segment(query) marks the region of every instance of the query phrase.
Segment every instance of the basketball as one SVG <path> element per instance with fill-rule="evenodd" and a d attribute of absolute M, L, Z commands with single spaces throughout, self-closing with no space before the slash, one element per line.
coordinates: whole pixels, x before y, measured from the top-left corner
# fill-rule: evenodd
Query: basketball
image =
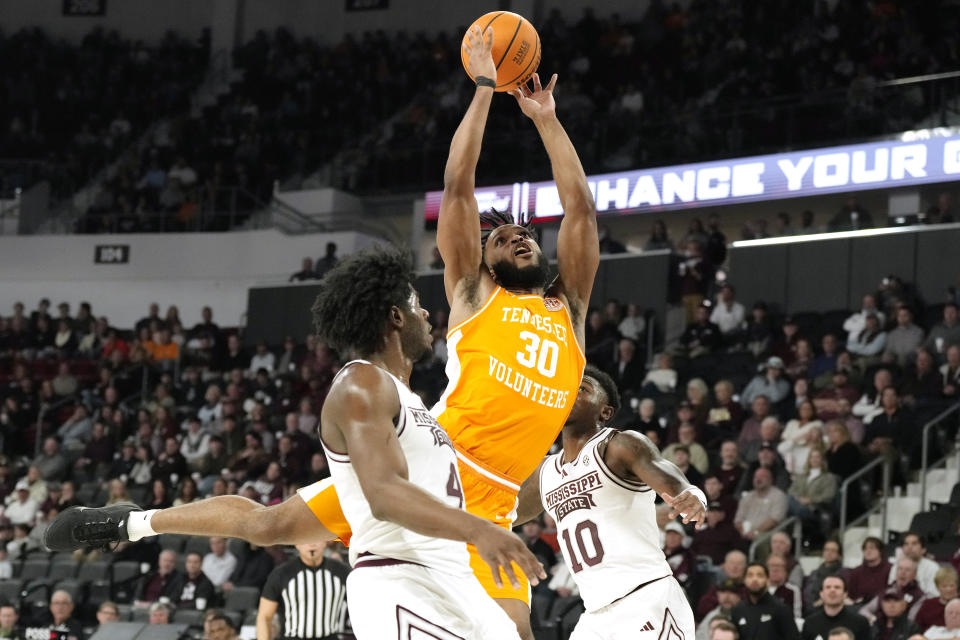
<path fill-rule="evenodd" d="M 510 91 L 527 82 L 538 67 L 541 58 L 540 39 L 535 29 L 530 22 L 518 14 L 506 11 L 495 11 L 486 14 L 478 19 L 468 28 L 467 33 L 475 26 L 479 26 L 482 32 L 488 27 L 493 28 L 494 38 L 492 51 L 493 59 L 497 69 L 497 86 L 494 91 L 501 92 Z M 464 69 L 468 69 L 469 55 L 466 49 L 461 46 L 461 56 Z M 463 39 L 463 44 L 469 44 L 466 33 Z"/>

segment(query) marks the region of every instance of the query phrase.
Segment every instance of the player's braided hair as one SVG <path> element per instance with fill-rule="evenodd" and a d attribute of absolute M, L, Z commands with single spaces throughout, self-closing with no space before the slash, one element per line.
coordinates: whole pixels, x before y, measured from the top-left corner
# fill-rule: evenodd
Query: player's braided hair
<path fill-rule="evenodd" d="M 603 390 L 606 399 L 606 403 L 612 407 L 614 416 L 619 411 L 621 404 L 620 396 L 616 384 L 610 376 L 594 365 L 588 363 L 584 370 L 584 377 L 589 377 L 597 382 Z"/>
<path fill-rule="evenodd" d="M 484 250 L 489 236 L 493 230 L 501 226 L 519 224 L 529 230 L 539 242 L 539 235 L 536 229 L 532 224 L 532 218 L 525 223 L 518 223 L 509 213 L 498 211 L 495 207 L 480 213 L 479 217 L 481 229 L 481 246 Z"/>
<path fill-rule="evenodd" d="M 412 283 L 415 279 L 412 257 L 408 252 L 392 249 L 374 249 L 359 253 L 341 262 L 327 273 L 320 283 L 320 291 L 311 310 L 315 329 L 319 338 L 341 353 L 364 357 L 376 352 L 382 347 L 384 334 L 387 330 L 391 308 L 408 309 Z"/>

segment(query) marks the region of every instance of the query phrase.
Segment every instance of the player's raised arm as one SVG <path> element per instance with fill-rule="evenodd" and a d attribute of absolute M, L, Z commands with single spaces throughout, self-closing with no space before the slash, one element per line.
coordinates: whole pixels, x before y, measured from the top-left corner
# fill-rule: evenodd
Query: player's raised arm
<path fill-rule="evenodd" d="M 560 283 L 570 305 L 581 343 L 585 316 L 599 262 L 599 243 L 594 200 L 577 153 L 556 115 L 553 91 L 558 78 L 555 73 L 546 87 L 542 87 L 538 74 L 533 74 L 533 91 L 524 85 L 513 92 L 523 113 L 533 121 L 540 135 L 551 162 L 553 174 L 564 215 L 559 231 L 557 252 Z"/>
<path fill-rule="evenodd" d="M 700 526 L 706 521 L 706 510 L 705 497 L 702 492 L 688 481 L 680 469 L 671 462 L 663 458 L 655 445 L 645 436 L 632 432 L 620 432 L 611 439 L 604 454 L 604 459 L 614 472 L 629 478 L 636 478 L 653 488 L 673 510 L 670 517 L 674 518 L 682 513 L 684 523 L 695 522 Z"/>
<path fill-rule="evenodd" d="M 478 26 L 468 33 L 468 44 L 464 45 L 469 54 L 468 72 L 478 83 L 472 100 L 452 139 L 444 174 L 444 191 L 440 207 L 437 234 L 437 244 L 444 262 L 444 282 L 448 302 L 452 307 L 457 296 L 466 292 L 469 299 L 474 296 L 481 260 L 479 212 L 475 196 L 475 174 L 485 127 L 494 89 L 490 84 L 496 85 L 497 71 L 491 53 L 494 32 L 489 27 L 482 35 Z M 485 84 L 481 77 L 491 80 Z"/>
<path fill-rule="evenodd" d="M 513 526 L 519 526 L 538 517 L 544 510 L 541 498 L 540 489 L 540 473 L 543 462 L 541 462 L 536 469 L 523 483 L 517 499 L 518 501 L 516 512 L 517 516 Z"/>
<path fill-rule="evenodd" d="M 341 382 L 326 400 L 323 419 L 330 419 L 339 432 L 374 518 L 394 523 L 422 535 L 473 543 L 490 567 L 499 586 L 499 568 L 503 568 L 516 589 L 518 584 L 510 563 L 516 562 L 534 585 L 545 576 L 544 569 L 519 538 L 509 531 L 457 508 L 447 505 L 409 481 L 406 460 L 397 437 L 393 420 L 401 408 L 395 385 L 387 374 L 373 365 L 355 365 L 342 375 Z"/>

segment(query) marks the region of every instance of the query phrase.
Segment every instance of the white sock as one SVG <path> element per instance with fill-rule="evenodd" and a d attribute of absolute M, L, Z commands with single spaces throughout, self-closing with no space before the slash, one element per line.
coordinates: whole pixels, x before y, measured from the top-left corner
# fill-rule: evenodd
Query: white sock
<path fill-rule="evenodd" d="M 151 526 L 150 521 L 153 515 L 159 511 L 157 508 L 152 510 L 131 512 L 128 517 L 127 528 L 128 537 L 130 541 L 137 541 L 143 538 L 158 535 Z"/>

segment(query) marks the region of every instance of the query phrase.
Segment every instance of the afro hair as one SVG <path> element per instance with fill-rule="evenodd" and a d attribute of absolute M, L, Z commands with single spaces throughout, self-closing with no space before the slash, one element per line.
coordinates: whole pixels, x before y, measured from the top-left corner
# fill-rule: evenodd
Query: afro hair
<path fill-rule="evenodd" d="M 409 310 L 412 284 L 415 278 L 412 256 L 407 252 L 390 249 L 372 249 L 357 254 L 341 262 L 327 273 L 320 283 L 320 291 L 311 309 L 316 335 L 342 354 L 352 354 L 359 357 L 369 356 L 382 348 L 384 336 L 387 330 L 392 307 Z"/>
<path fill-rule="evenodd" d="M 583 376 L 588 377 L 596 381 L 603 390 L 606 399 L 606 403 L 613 408 L 614 416 L 619 410 L 621 405 L 621 401 L 617 386 L 613 379 L 607 374 L 594 365 L 588 363 L 584 370 Z"/>

